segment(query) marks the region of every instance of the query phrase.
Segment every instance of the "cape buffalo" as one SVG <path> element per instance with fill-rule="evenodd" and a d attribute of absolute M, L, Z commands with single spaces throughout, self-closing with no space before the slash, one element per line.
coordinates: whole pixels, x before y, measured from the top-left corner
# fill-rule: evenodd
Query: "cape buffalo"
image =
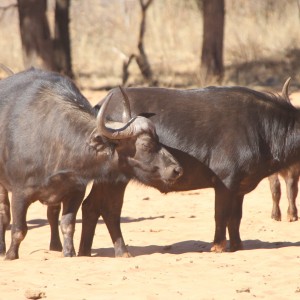
<path fill-rule="evenodd" d="M 5 232 L 10 221 L 10 205 L 7 192 L 12 191 L 11 207 L 12 211 L 12 238 L 10 247 L 5 258 L 9 260 L 18 258 L 19 245 L 27 233 L 26 215 L 29 205 L 37 200 L 56 208 L 59 203 L 63 203 L 61 226 L 64 240 L 63 252 L 64 256 L 71 256 L 75 254 L 73 243 L 76 213 L 83 199 L 87 183 L 93 179 L 106 184 L 110 182 L 116 184 L 126 182 L 131 178 L 135 178 L 146 184 L 172 185 L 182 172 L 181 168 L 173 157 L 159 144 L 153 123 L 145 117 L 137 117 L 130 119 L 130 106 L 120 110 L 126 117 L 126 123 L 105 122 L 106 113 L 111 96 L 107 98 L 97 114 L 71 80 L 58 74 L 35 69 L 31 69 L 6 78 L 0 82 L 0 238 L 0 254 L 5 254 Z"/>
<path fill-rule="evenodd" d="M 148 115 L 155 124 L 161 142 L 179 162 L 183 168 L 183 175 L 176 184 L 168 188 L 160 184 L 152 185 L 163 192 L 191 190 L 212 187 L 215 191 L 215 234 L 211 250 L 215 252 L 223 252 L 226 248 L 226 228 L 228 228 L 230 243 L 230 250 L 235 251 L 243 248 L 239 230 L 242 214 L 242 207 L 244 196 L 255 188 L 262 179 L 280 170 L 300 161 L 300 110 L 295 108 L 282 96 L 257 91 L 243 87 L 209 87 L 200 89 L 181 90 L 160 88 L 126 88 L 133 115 Z M 106 184 L 94 184 L 90 194 L 82 205 L 83 220 L 79 255 L 90 255 L 93 238 L 98 219 L 101 215 L 107 226 L 114 244 L 116 256 L 129 256 L 120 228 L 120 217 L 126 183 L 111 182 Z M 112 89 L 107 97 L 112 97 L 113 104 L 110 113 L 111 118 L 121 118 L 121 110 L 118 103 L 121 93 L 119 89 Z M 96 108 L 101 107 L 101 102 Z"/>
<path fill-rule="evenodd" d="M 288 203 L 287 220 L 291 222 L 298 220 L 298 214 L 296 204 L 296 200 L 298 193 L 298 185 L 300 173 L 300 163 L 297 163 L 289 167 L 271 175 L 268 177 L 272 196 L 273 205 L 272 209 L 271 218 L 277 221 L 281 221 L 281 211 L 279 205 L 280 200 L 281 196 L 281 185 L 279 179 L 279 175 L 282 176 L 286 184 L 286 191 L 289 204 Z M 288 93 L 288 88 L 291 78 L 289 78 L 284 85 L 282 91 L 282 95 L 285 100 L 290 103 L 290 99 Z"/>

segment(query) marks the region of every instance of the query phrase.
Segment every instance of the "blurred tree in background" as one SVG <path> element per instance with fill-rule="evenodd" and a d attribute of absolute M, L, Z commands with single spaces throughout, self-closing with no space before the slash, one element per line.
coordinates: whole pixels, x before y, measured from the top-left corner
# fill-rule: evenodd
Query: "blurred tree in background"
<path fill-rule="evenodd" d="M 24 64 L 26 68 L 33 66 L 44 68 L 57 71 L 73 77 L 71 58 L 71 53 L 69 27 L 69 14 L 70 0 L 55 0 L 55 23 L 54 38 L 51 37 L 48 19 L 47 18 L 47 0 L 18 0 L 18 5 L 21 39 L 22 43 Z M 220 80 L 223 74 L 223 43 L 224 21 L 224 0 L 197 0 L 202 9 L 203 15 L 203 42 L 201 58 L 201 72 L 207 77 L 212 76 Z M 138 40 L 138 53 L 131 54 L 123 65 L 123 84 L 125 84 L 129 76 L 128 67 L 134 58 L 145 80 L 152 85 L 156 83 L 153 77 L 153 72 L 145 50 L 144 39 L 146 28 L 146 12 L 153 0 L 136 0 L 140 2 L 141 12 L 141 19 Z"/>
<path fill-rule="evenodd" d="M 200 9 L 202 10 L 203 14 L 203 36 L 202 47 L 200 71 L 202 76 L 206 78 L 215 77 L 217 82 L 221 82 L 223 75 L 224 70 L 223 55 L 223 42 L 224 32 L 225 10 L 225 0 L 196 0 Z"/>
<path fill-rule="evenodd" d="M 56 0 L 55 5 L 55 33 L 54 38 L 51 37 L 49 23 L 47 17 L 47 0 L 18 0 L 18 5 L 20 32 L 22 44 L 24 64 L 26 68 L 33 66 L 56 71 L 63 73 L 73 78 L 73 75 L 71 61 L 71 54 L 69 32 L 69 12 L 70 0 Z"/>
<path fill-rule="evenodd" d="M 55 68 L 53 57 L 53 48 L 49 25 L 46 14 L 47 10 L 47 0 L 18 0 L 18 6 L 19 18 L 21 41 L 22 41 L 23 57 L 25 68 L 34 66 L 52 70 Z"/>
<path fill-rule="evenodd" d="M 123 82 L 129 85 L 153 85 L 158 81 L 160 86 L 179 87 L 196 87 L 212 84 L 243 85 L 260 86 L 264 85 L 281 86 L 288 76 L 293 76 L 293 87 L 300 81 L 300 35 L 299 0 L 285 0 L 244 1 L 241 6 L 241 0 L 72 0 L 0 0 L 0 62 L 18 72 L 32 65 L 55 70 L 70 76 L 74 73 L 78 84 L 82 87 L 96 89 L 113 87 Z M 226 27 L 225 24 L 225 7 L 226 9 Z"/>
<path fill-rule="evenodd" d="M 71 54 L 71 46 L 69 26 L 70 19 L 69 15 L 70 15 L 69 11 L 70 5 L 71 0 L 55 0 L 55 23 L 54 46 L 54 55 L 56 70 L 57 71 L 67 75 L 72 78 L 73 76 Z"/>
<path fill-rule="evenodd" d="M 123 63 L 123 67 L 122 84 L 126 84 L 130 74 L 128 69 L 134 58 L 138 66 L 144 79 L 151 85 L 156 85 L 156 81 L 153 78 L 153 72 L 146 53 L 144 45 L 144 37 L 146 30 L 146 16 L 147 10 L 151 4 L 153 0 L 149 0 L 145 1 L 143 0 L 139 0 L 140 5 L 141 9 L 141 19 L 139 31 L 138 42 L 137 49 L 138 47 L 138 53 L 129 55 L 130 56 L 126 57 Z"/>

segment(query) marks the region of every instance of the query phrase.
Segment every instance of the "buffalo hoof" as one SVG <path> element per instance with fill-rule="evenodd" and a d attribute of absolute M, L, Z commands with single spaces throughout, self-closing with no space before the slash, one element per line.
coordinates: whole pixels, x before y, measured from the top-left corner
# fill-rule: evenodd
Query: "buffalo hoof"
<path fill-rule="evenodd" d="M 76 256 L 76 253 L 74 249 L 70 250 L 72 251 L 63 251 L 62 253 L 64 257 L 72 257 Z"/>
<path fill-rule="evenodd" d="M 19 255 L 16 253 L 9 251 L 6 253 L 5 260 L 12 260 L 19 259 Z"/>
<path fill-rule="evenodd" d="M 298 221 L 298 216 L 296 215 L 292 215 L 288 214 L 287 217 L 287 221 L 289 222 L 293 222 Z"/>
<path fill-rule="evenodd" d="M 124 252 L 124 253 L 119 255 L 115 255 L 115 257 L 128 258 L 132 257 L 132 255 L 128 252 Z"/>
<path fill-rule="evenodd" d="M 219 253 L 226 252 L 226 240 L 225 240 L 220 243 L 219 244 L 215 243 L 213 245 L 211 249 L 211 252 Z"/>
<path fill-rule="evenodd" d="M 61 252 L 63 248 L 61 243 L 60 242 L 58 243 L 52 243 L 51 241 L 49 249 L 51 251 L 56 251 Z"/>
<path fill-rule="evenodd" d="M 281 217 L 273 216 L 270 217 L 276 221 L 280 222 L 281 221 Z"/>
<path fill-rule="evenodd" d="M 230 251 L 233 252 L 240 250 L 243 250 L 243 244 L 240 242 L 236 243 L 232 243 L 231 241 L 230 246 Z"/>
<path fill-rule="evenodd" d="M 65 257 L 72 257 L 76 256 L 76 254 L 70 253 L 66 253 L 62 252 L 62 256 Z"/>
<path fill-rule="evenodd" d="M 275 211 L 277 212 L 272 212 L 271 217 L 273 219 L 276 221 L 281 221 L 281 212 L 279 211 Z"/>
<path fill-rule="evenodd" d="M 78 256 L 84 256 L 91 257 L 91 251 L 89 250 L 90 251 L 85 251 L 79 250 L 77 257 Z"/>
<path fill-rule="evenodd" d="M 123 239 L 122 238 L 118 238 L 115 242 L 114 244 L 115 256 L 116 257 L 120 257 L 127 258 L 131 257 L 131 255 L 128 250 L 125 244 Z"/>

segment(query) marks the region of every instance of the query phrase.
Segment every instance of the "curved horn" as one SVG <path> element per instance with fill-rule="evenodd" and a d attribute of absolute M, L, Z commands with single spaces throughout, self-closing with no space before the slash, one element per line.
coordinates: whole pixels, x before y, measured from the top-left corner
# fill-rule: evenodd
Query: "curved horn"
<path fill-rule="evenodd" d="M 133 123 L 136 118 L 130 120 L 122 127 L 117 129 L 106 127 L 105 122 L 105 116 L 108 105 L 110 100 L 112 96 L 112 94 L 110 94 L 104 101 L 98 113 L 97 118 L 97 129 L 99 134 L 110 139 L 123 139 L 131 137 L 134 135 L 134 128 L 132 123 Z"/>
<path fill-rule="evenodd" d="M 122 94 L 124 109 L 122 117 L 123 122 L 128 122 L 131 118 L 131 112 L 129 100 L 128 96 L 124 90 L 120 85 L 119 88 Z"/>
<path fill-rule="evenodd" d="M 284 84 L 282 90 L 282 95 L 284 99 L 285 100 L 290 103 L 291 102 L 289 98 L 288 90 L 291 79 L 291 77 L 289 77 Z"/>

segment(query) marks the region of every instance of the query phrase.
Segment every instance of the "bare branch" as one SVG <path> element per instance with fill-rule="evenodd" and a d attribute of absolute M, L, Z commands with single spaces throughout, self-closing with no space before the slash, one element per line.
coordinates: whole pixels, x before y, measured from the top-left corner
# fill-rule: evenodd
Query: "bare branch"
<path fill-rule="evenodd" d="M 148 0 L 145 4 L 143 0 L 140 0 L 140 4 L 143 11 L 147 10 L 148 6 L 152 3 L 153 0 Z"/>
<path fill-rule="evenodd" d="M 0 6 L 0 20 L 1 20 L 6 12 L 10 9 L 18 7 L 19 6 L 15 3 L 16 4 L 12 4 L 5 6 Z"/>
<path fill-rule="evenodd" d="M 7 10 L 11 9 L 12 8 L 16 8 L 18 6 L 15 2 L 15 4 L 11 4 L 6 6 L 0 6 L 0 10 L 4 12 Z"/>
<path fill-rule="evenodd" d="M 139 0 L 141 8 L 141 19 L 140 26 L 139 30 L 138 43 L 137 47 L 139 52 L 136 54 L 131 54 L 130 56 L 123 60 L 123 72 L 122 81 L 123 85 L 125 85 L 130 75 L 128 70 L 130 65 L 133 60 L 135 60 L 140 70 L 142 75 L 147 82 L 153 85 L 157 85 L 157 81 L 153 79 L 153 73 L 146 53 L 144 47 L 144 37 L 146 29 L 146 11 L 153 0 L 149 0 L 145 2 L 143 0 Z"/>
<path fill-rule="evenodd" d="M 129 75 L 130 75 L 128 70 L 131 63 L 134 58 L 136 58 L 136 55 L 135 54 L 131 54 L 128 59 L 123 61 L 123 67 L 122 80 L 122 84 L 125 85 L 129 77 Z"/>

